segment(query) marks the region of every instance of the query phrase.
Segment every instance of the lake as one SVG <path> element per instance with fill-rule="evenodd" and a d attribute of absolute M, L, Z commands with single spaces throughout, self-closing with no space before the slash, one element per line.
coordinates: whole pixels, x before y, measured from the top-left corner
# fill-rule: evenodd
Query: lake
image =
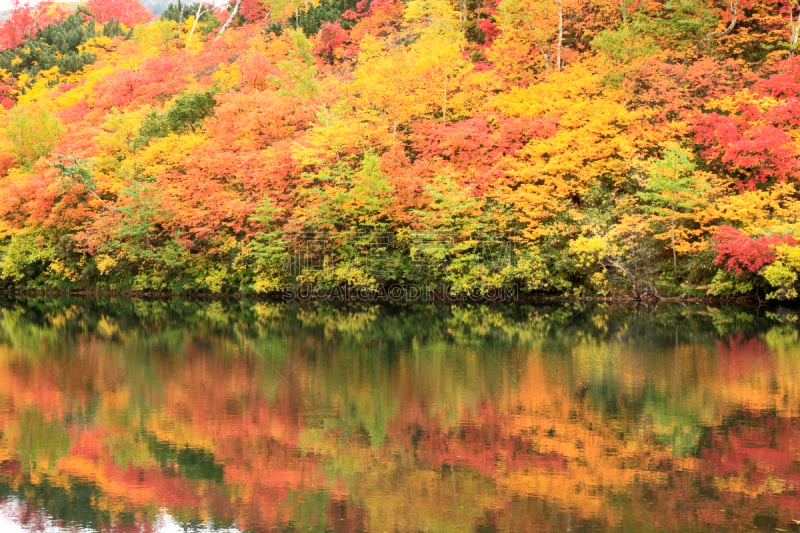
<path fill-rule="evenodd" d="M 602 304 L 407 305 L 402 307 L 271 302 L 52 298 L 0 300 L 0 531 L 661 531 L 796 530 L 800 514 L 800 313 L 793 309 L 724 307 L 707 304 L 642 306 Z"/>

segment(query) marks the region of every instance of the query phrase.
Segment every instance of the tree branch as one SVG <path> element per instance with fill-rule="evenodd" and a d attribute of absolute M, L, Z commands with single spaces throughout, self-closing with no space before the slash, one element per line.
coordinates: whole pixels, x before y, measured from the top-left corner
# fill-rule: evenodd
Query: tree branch
<path fill-rule="evenodd" d="M 731 33 L 735 27 L 737 23 L 738 19 L 738 0 L 729 0 L 729 10 L 731 14 L 731 20 L 727 27 L 722 31 L 709 33 L 706 37 L 710 40 L 715 38 L 722 37 Z"/>
<path fill-rule="evenodd" d="M 230 25 L 237 14 L 242 0 L 236 0 L 234 7 L 224 25 L 222 26 L 215 39 L 215 43 Z"/>
<path fill-rule="evenodd" d="M 197 9 L 193 23 L 186 41 L 185 47 L 188 48 L 192 37 L 196 29 L 199 19 L 203 16 L 211 11 L 211 6 L 204 10 L 204 3 L 200 2 Z"/>

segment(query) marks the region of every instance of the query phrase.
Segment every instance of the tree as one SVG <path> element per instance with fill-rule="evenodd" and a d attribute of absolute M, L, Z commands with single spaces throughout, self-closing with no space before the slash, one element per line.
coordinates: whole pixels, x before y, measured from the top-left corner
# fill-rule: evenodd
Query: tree
<path fill-rule="evenodd" d="M 452 176 L 439 173 L 426 180 L 424 206 L 414 212 L 416 220 L 407 236 L 410 258 L 429 276 L 418 274 L 414 281 L 445 283 L 454 294 L 477 295 L 519 284 L 524 290 L 542 289 L 547 283 L 546 268 L 533 247 L 518 253 L 513 250 L 508 228 L 504 221 L 507 209 L 489 198 L 477 196 L 476 191 L 457 183 L 457 174 Z"/>
<path fill-rule="evenodd" d="M 794 238 L 788 235 L 764 235 L 757 237 L 750 236 L 731 226 L 723 225 L 718 227 L 714 236 L 716 243 L 714 247 L 716 254 L 715 264 L 723 267 L 729 272 L 739 274 L 749 273 L 753 274 L 757 273 L 764 267 L 774 262 L 776 258 L 776 248 L 782 245 L 797 246 Z"/>
<path fill-rule="evenodd" d="M 798 39 L 800 36 L 800 1 L 796 0 L 786 0 L 789 20 L 788 22 L 790 31 L 789 42 L 790 55 L 794 56 L 795 54 L 798 43 Z"/>
<path fill-rule="evenodd" d="M 775 106 L 773 113 L 764 114 L 749 102 L 751 95 L 745 91 L 738 95 L 743 101 L 732 100 L 733 106 L 721 110 L 726 114 L 714 112 L 699 116 L 695 124 L 695 142 L 703 148 L 701 155 L 713 170 L 732 179 L 742 189 L 754 189 L 775 183 L 794 179 L 800 158 L 798 147 L 790 134 L 794 126 L 783 125 L 779 107 Z"/>
<path fill-rule="evenodd" d="M 277 227 L 276 220 L 276 211 L 271 198 L 267 197 L 250 218 L 259 225 L 260 229 L 249 244 L 244 260 L 252 258 L 253 264 L 253 277 L 252 290 L 259 293 L 265 293 L 283 290 L 290 279 L 291 272 L 289 261 L 290 257 L 282 234 Z"/>
<path fill-rule="evenodd" d="M 190 44 L 193 35 L 198 25 L 198 23 L 212 13 L 214 8 L 212 4 L 207 4 L 202 2 L 198 2 L 195 11 L 192 22 L 192 25 L 187 37 L 185 47 L 188 48 Z"/>
<path fill-rule="evenodd" d="M 147 144 L 151 139 L 164 137 L 171 133 L 183 133 L 189 131 L 193 132 L 200 127 L 203 121 L 213 114 L 216 103 L 213 90 L 209 90 L 193 93 L 184 93 L 176 97 L 169 108 L 163 113 L 152 112 L 145 117 L 138 135 L 133 144 L 134 150 Z"/>
<path fill-rule="evenodd" d="M 42 106 L 33 104 L 17 106 L 8 112 L 5 122 L 5 132 L 12 146 L 12 154 L 22 166 L 29 167 L 39 158 L 48 155 L 64 132 L 63 128 L 58 118 Z"/>
<path fill-rule="evenodd" d="M 67 16 L 67 11 L 61 6 L 56 6 L 52 1 L 44 1 L 39 3 L 34 7 L 28 2 L 21 2 L 17 0 L 13 0 L 11 12 L 0 26 L 0 50 L 15 48 L 27 40 L 35 36 L 38 31 L 52 24 L 56 24 Z"/>
<path fill-rule="evenodd" d="M 731 33 L 735 27 L 738 21 L 739 11 L 739 0 L 729 0 L 729 6 L 730 20 L 727 26 L 723 30 L 709 33 L 707 37 L 709 39 L 723 37 Z M 791 14 L 790 16 L 790 25 L 791 23 Z"/>
<path fill-rule="evenodd" d="M 677 145 L 672 144 L 667 146 L 662 157 L 658 159 L 649 160 L 644 166 L 647 177 L 644 189 L 637 195 L 645 204 L 640 208 L 650 215 L 650 226 L 657 228 L 666 226 L 667 232 L 654 234 L 655 239 L 669 241 L 672 254 L 673 270 L 673 278 L 676 283 L 678 276 L 677 257 L 678 251 L 691 251 L 693 247 L 692 238 L 696 229 L 690 226 L 694 214 L 698 209 L 707 204 L 710 187 L 702 173 L 697 172 L 697 168 L 690 155 L 685 149 Z"/>
<path fill-rule="evenodd" d="M 337 49 L 341 48 L 348 40 L 348 33 L 337 23 L 324 22 L 317 36 L 318 44 L 314 49 L 315 54 L 324 58 L 327 63 L 332 64 L 334 63 L 335 56 Z"/>
<path fill-rule="evenodd" d="M 798 282 L 800 271 L 800 249 L 795 241 L 790 243 L 780 244 L 776 247 L 776 257 L 774 261 L 763 268 L 761 273 L 764 278 L 775 290 L 766 296 L 768 298 L 783 299 L 789 300 L 798 298 Z"/>
<path fill-rule="evenodd" d="M 451 115 L 460 115 L 463 110 L 454 105 L 454 96 L 458 91 L 460 85 L 459 80 L 470 70 L 471 65 L 465 61 L 458 43 L 441 35 L 425 35 L 410 48 L 411 54 L 417 58 L 411 74 L 415 76 L 419 82 L 415 91 L 417 99 L 421 102 L 426 102 L 431 114 L 445 122 Z"/>
<path fill-rule="evenodd" d="M 504 70 L 517 70 L 520 66 L 512 66 L 510 62 L 521 61 L 525 70 L 530 63 L 529 58 L 534 52 L 542 57 L 546 77 L 552 72 L 562 70 L 563 60 L 564 14 L 564 0 L 502 0 L 498 6 L 500 36 L 494 43 L 488 54 L 490 58 Z"/>
<path fill-rule="evenodd" d="M 243 0 L 236 0 L 229 12 L 229 16 L 221 27 L 216 36 L 214 41 L 218 40 L 232 23 L 236 17 L 238 13 L 239 8 Z M 198 16 L 201 10 L 198 7 Z M 199 18 L 199 16 L 195 19 Z"/>
<path fill-rule="evenodd" d="M 91 13 L 96 16 L 97 20 L 102 23 L 106 23 L 112 20 L 116 20 L 129 27 L 149 22 L 155 17 L 146 7 L 137 0 L 88 0 L 86 6 Z"/>
<path fill-rule="evenodd" d="M 367 36 L 361 43 L 362 50 L 353 73 L 354 79 L 352 85 L 355 95 L 356 107 L 381 116 L 388 122 L 389 128 L 394 134 L 414 116 L 423 114 L 423 107 L 414 95 L 414 89 L 420 80 L 408 75 L 412 72 L 413 58 L 405 49 L 391 49 L 388 44 Z"/>
<path fill-rule="evenodd" d="M 395 200 L 392 184 L 380 167 L 380 161 L 374 153 L 367 153 L 354 165 L 343 162 L 317 173 L 309 173 L 302 178 L 307 182 L 302 192 L 301 203 L 288 227 L 300 232 L 293 237 L 300 238 L 299 249 L 313 257 L 313 267 L 301 273 L 301 280 L 327 286 L 349 285 L 370 288 L 383 281 L 394 280 L 398 273 L 384 266 L 391 260 L 391 247 L 394 242 L 389 207 Z"/>
<path fill-rule="evenodd" d="M 417 0 L 408 4 L 404 13 L 405 35 L 413 43 L 406 48 L 393 46 L 392 41 L 366 37 L 361 44 L 361 52 L 354 74 L 353 88 L 357 93 L 357 107 L 379 112 L 388 120 L 393 134 L 397 134 L 399 128 L 416 116 L 427 115 L 444 121 L 448 119 L 460 81 L 472 68 L 463 55 L 464 38 L 458 29 L 458 15 L 448 2 L 440 0 Z"/>

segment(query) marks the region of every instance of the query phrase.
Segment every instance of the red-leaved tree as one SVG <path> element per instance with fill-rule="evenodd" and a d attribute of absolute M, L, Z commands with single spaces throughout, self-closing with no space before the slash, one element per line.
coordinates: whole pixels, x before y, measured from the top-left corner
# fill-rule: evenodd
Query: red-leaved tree
<path fill-rule="evenodd" d="M 60 7 L 55 6 L 49 1 L 41 2 L 36 6 L 32 6 L 27 2 L 22 3 L 17 0 L 13 0 L 11 14 L 0 25 L 0 50 L 7 49 L 12 49 L 20 45 L 27 39 L 34 36 L 38 30 L 51 24 L 55 24 L 66 16 L 67 11 Z"/>
<path fill-rule="evenodd" d="M 775 247 L 780 244 L 796 245 L 797 243 L 793 237 L 789 236 L 769 235 L 756 238 L 750 237 L 739 230 L 727 225 L 723 225 L 718 228 L 714 238 L 717 243 L 714 248 L 717 253 L 715 264 L 723 267 L 730 272 L 739 274 L 748 273 L 757 273 L 760 269 L 774 261 L 776 257 Z"/>
<path fill-rule="evenodd" d="M 150 22 L 154 16 L 148 9 L 137 0 L 88 0 L 86 5 L 90 12 L 96 16 L 99 22 L 104 23 L 114 19 L 125 25 L 130 27 L 139 24 Z"/>

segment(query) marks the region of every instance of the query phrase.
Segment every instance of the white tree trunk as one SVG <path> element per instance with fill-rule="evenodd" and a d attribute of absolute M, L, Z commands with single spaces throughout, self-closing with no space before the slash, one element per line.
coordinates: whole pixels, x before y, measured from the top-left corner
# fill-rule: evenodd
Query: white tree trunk
<path fill-rule="evenodd" d="M 236 0 L 234 7 L 226 21 L 220 29 L 215 39 L 215 43 L 231 24 L 233 20 L 236 16 L 242 0 Z"/>
<path fill-rule="evenodd" d="M 731 14 L 731 20 L 729 24 L 725 30 L 718 32 L 713 32 L 708 34 L 707 37 L 709 40 L 714 38 L 721 37 L 727 35 L 732 32 L 736 25 L 738 20 L 738 0 L 729 0 L 729 10 Z"/>
<path fill-rule="evenodd" d="M 790 55 L 794 57 L 798 42 L 798 37 L 800 37 L 800 13 L 795 13 L 795 8 L 800 8 L 800 2 L 797 0 L 788 0 L 789 14 L 790 40 L 789 38 L 790 51 Z"/>
<path fill-rule="evenodd" d="M 546 77 L 549 77 L 551 69 L 552 61 L 552 43 L 547 43 L 547 47 L 545 47 L 545 43 L 537 39 L 537 44 L 540 50 L 540 52 L 545 63 L 545 73 Z"/>
<path fill-rule="evenodd" d="M 191 28 L 189 34 L 187 38 L 185 47 L 188 48 L 192 37 L 196 29 L 199 19 L 207 13 L 211 11 L 211 7 L 204 9 L 205 5 L 201 2 L 202 3 L 198 3 L 198 8 Z"/>
<path fill-rule="evenodd" d="M 555 65 L 556 71 L 561 71 L 562 67 L 562 55 L 563 33 L 563 0 L 556 0 L 558 17 L 558 35 L 557 39 L 556 60 Z"/>

